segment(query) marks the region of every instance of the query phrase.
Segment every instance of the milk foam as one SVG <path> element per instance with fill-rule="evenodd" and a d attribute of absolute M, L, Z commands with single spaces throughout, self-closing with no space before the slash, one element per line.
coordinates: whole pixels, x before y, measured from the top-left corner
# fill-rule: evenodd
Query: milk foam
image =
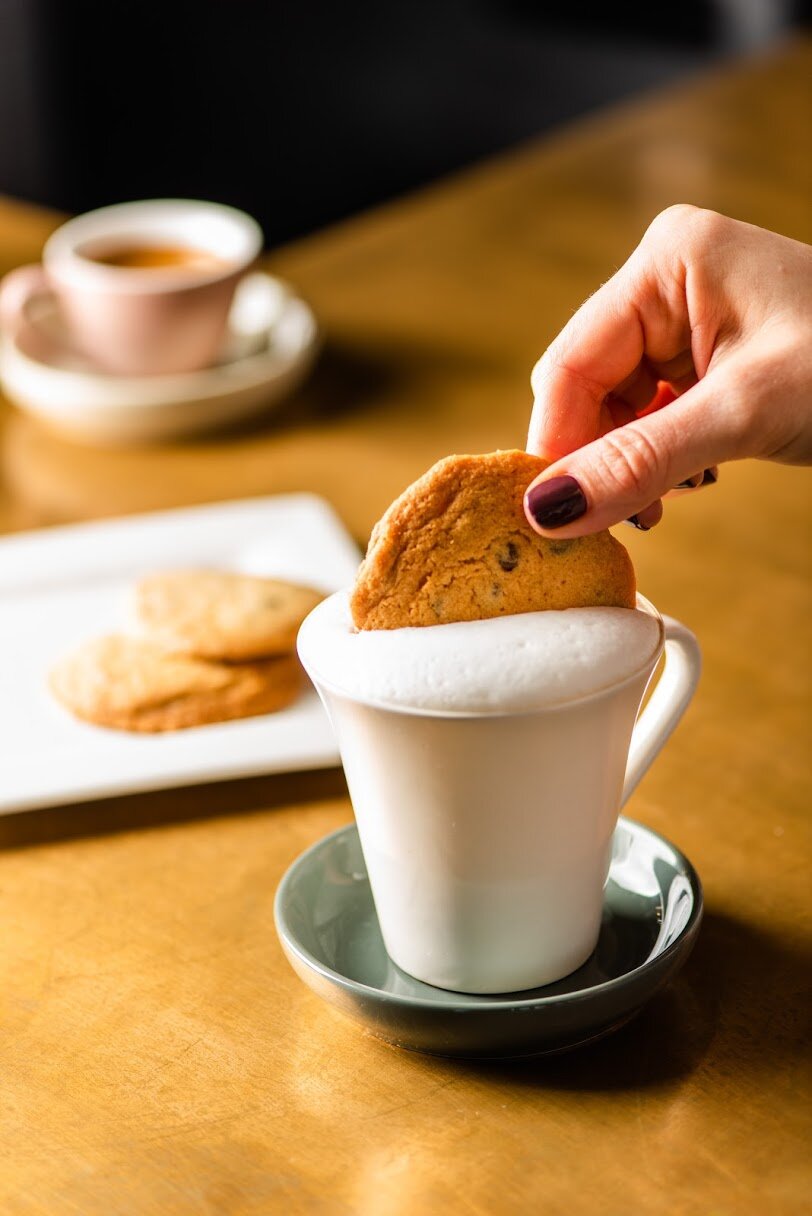
<path fill-rule="evenodd" d="M 392 630 L 355 631 L 351 617 L 347 591 L 336 593 L 317 606 L 302 625 L 298 640 L 299 656 L 310 675 L 357 700 L 387 703 L 397 707 L 461 713 L 525 711 L 582 697 L 631 677 L 650 663 L 662 639 L 660 621 L 646 611 L 611 607 L 590 607 L 512 615 L 486 620 Z"/>

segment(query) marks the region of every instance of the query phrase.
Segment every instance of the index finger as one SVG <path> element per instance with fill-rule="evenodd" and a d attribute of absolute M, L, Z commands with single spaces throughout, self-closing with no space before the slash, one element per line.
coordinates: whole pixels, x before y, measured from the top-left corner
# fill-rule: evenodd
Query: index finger
<path fill-rule="evenodd" d="M 690 329 L 684 283 L 684 272 L 677 255 L 645 239 L 624 266 L 581 306 L 535 366 L 531 379 L 534 395 L 527 450 L 554 461 L 597 438 L 607 430 L 606 398 L 617 386 L 633 378 L 646 362 L 655 367 L 672 363 L 690 349 Z"/>

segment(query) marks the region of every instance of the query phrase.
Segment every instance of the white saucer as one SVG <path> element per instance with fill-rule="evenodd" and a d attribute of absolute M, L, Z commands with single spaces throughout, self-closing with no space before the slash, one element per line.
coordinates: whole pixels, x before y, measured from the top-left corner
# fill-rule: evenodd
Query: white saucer
<path fill-rule="evenodd" d="M 300 383 L 312 364 L 318 345 L 317 325 L 311 309 L 281 281 L 264 273 L 253 273 L 239 285 L 229 320 L 229 331 L 219 363 L 213 367 L 190 373 L 139 377 L 122 377 L 103 373 L 70 345 L 54 297 L 47 293 L 33 298 L 17 334 L 0 336 L 0 380 L 6 397 L 21 409 L 69 436 L 95 443 L 114 444 L 163 440 L 211 429 L 268 409 L 288 395 Z"/>

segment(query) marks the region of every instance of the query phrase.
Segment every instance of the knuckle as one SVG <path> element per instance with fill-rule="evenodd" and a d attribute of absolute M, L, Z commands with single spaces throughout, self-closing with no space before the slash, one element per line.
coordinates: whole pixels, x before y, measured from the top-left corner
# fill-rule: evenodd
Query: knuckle
<path fill-rule="evenodd" d="M 715 240 L 724 226 L 730 222 L 727 218 L 713 211 L 686 203 L 678 203 L 670 206 L 656 216 L 647 230 L 643 240 L 660 244 L 689 239 L 703 243 Z"/>
<path fill-rule="evenodd" d="M 692 224 L 695 214 L 699 209 L 690 204 L 680 203 L 671 205 L 656 215 L 649 225 L 643 240 L 651 241 L 670 240 L 676 233 L 682 233 Z"/>
<path fill-rule="evenodd" d="M 667 484 L 665 462 L 645 431 L 630 425 L 608 433 L 601 442 L 599 464 L 597 475 L 604 486 L 611 486 L 621 497 L 637 500 L 644 498 L 649 502 L 658 495 L 658 488 Z"/>
<path fill-rule="evenodd" d="M 546 351 L 537 361 L 532 370 L 530 380 L 531 386 L 534 396 L 538 397 L 541 391 L 548 374 L 549 360 L 549 356 Z"/>

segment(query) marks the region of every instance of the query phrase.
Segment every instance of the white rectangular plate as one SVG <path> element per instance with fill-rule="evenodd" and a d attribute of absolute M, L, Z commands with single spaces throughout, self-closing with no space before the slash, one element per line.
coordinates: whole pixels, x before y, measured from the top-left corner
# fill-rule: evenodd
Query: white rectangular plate
<path fill-rule="evenodd" d="M 297 580 L 331 593 L 352 581 L 360 558 L 356 547 L 327 503 L 309 493 L 238 501 L 16 535 L 0 540 L 0 813 L 153 789 L 268 773 L 332 766 L 340 762 L 331 729 L 315 692 L 311 688 L 293 706 L 276 714 L 157 735 L 136 735 L 97 727 L 74 720 L 49 694 L 46 675 L 54 662 L 85 639 L 123 629 L 125 597 L 135 578 L 160 568 L 210 566 Z"/>

